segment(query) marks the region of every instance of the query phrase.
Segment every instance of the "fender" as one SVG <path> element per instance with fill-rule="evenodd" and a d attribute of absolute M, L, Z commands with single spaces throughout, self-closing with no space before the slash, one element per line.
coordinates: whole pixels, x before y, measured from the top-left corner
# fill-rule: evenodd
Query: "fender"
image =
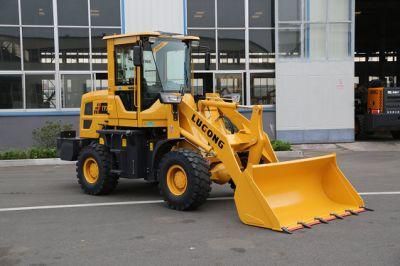
<path fill-rule="evenodd" d="M 151 160 L 150 166 L 151 172 L 149 173 L 148 180 L 151 181 L 151 180 L 156 181 L 156 167 L 159 161 L 163 155 L 171 150 L 171 149 L 177 142 L 185 140 L 185 138 L 175 138 L 171 139 L 163 140 L 157 142 L 154 149 Z"/>

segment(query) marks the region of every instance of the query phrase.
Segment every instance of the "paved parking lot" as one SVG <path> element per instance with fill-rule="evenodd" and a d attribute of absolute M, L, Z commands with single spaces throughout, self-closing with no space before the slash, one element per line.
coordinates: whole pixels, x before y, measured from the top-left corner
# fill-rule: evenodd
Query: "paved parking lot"
<path fill-rule="evenodd" d="M 400 151 L 376 152 L 354 152 L 339 149 L 338 159 L 342 169 L 364 198 L 368 207 L 376 210 L 308 229 L 297 231 L 292 235 L 244 225 L 238 219 L 232 198 L 232 192 L 228 186 L 214 186 L 210 201 L 195 212 L 179 212 L 167 209 L 160 201 L 157 188 L 141 181 L 122 180 L 114 194 L 106 197 L 95 197 L 82 194 L 75 180 L 75 170 L 73 165 L 0 168 L 0 265 L 193 265 L 376 265 L 400 265 L 400 193 L 381 194 L 369 192 L 400 192 Z M 307 151 L 307 156 L 316 154 L 322 151 Z M 33 208 L 38 206 L 51 206 L 37 209 Z M 103 203 L 117 204 L 107 206 Z M 25 210 L 18 207 L 30 207 Z"/>

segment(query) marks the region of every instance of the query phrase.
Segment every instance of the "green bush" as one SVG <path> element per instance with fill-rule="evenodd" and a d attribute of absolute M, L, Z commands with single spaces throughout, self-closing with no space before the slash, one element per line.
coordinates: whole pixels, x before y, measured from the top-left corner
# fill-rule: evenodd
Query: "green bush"
<path fill-rule="evenodd" d="M 0 159 L 3 160 L 21 159 L 27 159 L 27 155 L 25 151 L 19 150 L 8 150 L 10 151 L 5 151 L 0 153 Z"/>
<path fill-rule="evenodd" d="M 11 150 L 0 152 L 0 160 L 6 160 L 27 159 L 31 159 L 50 158 L 57 158 L 56 149 L 50 148 L 51 149 L 45 148 L 30 148 L 32 149 L 22 150 Z"/>
<path fill-rule="evenodd" d="M 288 142 L 283 141 L 279 140 L 275 140 L 271 141 L 272 146 L 275 152 L 276 151 L 291 151 L 291 144 Z"/>
<path fill-rule="evenodd" d="M 56 147 L 57 141 L 57 137 L 58 137 L 61 131 L 65 131 L 72 130 L 72 125 L 70 124 L 62 124 L 61 121 L 52 122 L 50 121 L 46 121 L 45 126 L 33 130 L 32 135 L 33 133 L 33 138 L 35 145 L 36 146 L 40 148 L 53 149 L 57 148 Z"/>
<path fill-rule="evenodd" d="M 26 151 L 28 156 L 30 159 L 47 158 L 55 158 L 57 157 L 57 153 L 55 148 L 31 148 L 33 149 L 29 149 Z"/>

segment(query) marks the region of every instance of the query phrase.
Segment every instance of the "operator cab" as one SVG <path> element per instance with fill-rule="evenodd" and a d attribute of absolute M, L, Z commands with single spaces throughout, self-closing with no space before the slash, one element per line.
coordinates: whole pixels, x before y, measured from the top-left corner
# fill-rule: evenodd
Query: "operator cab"
<path fill-rule="evenodd" d="M 144 33 L 117 35 L 108 36 L 104 37 L 108 44 L 108 58 L 109 62 L 115 62 L 114 67 L 113 64 L 109 65 L 109 85 L 115 84 L 114 90 L 116 95 L 120 96 L 127 110 L 136 111 L 140 101 L 140 109 L 145 110 L 149 108 L 159 99 L 163 101 L 170 99 L 169 94 L 191 92 L 191 69 L 190 56 L 192 47 L 198 47 L 200 38 L 192 36 L 185 36 L 177 34 L 160 32 L 146 32 Z M 140 86 L 140 94 L 136 95 L 135 94 Z M 209 53 L 206 53 L 206 62 L 209 57 Z"/>
<path fill-rule="evenodd" d="M 108 91 L 104 90 L 87 93 L 82 96 L 80 122 L 80 136 L 87 138 L 97 138 L 99 130 L 106 128 L 154 128 L 165 129 L 169 123 L 170 116 L 172 112 L 174 121 L 177 120 L 177 106 L 181 101 L 184 94 L 192 92 L 191 85 L 191 53 L 193 48 L 199 45 L 199 37 L 160 32 L 145 32 L 141 33 L 116 35 L 107 36 L 103 38 L 107 44 L 108 74 Z M 168 131 L 169 136 L 179 134 L 172 129 Z M 210 58 L 209 52 L 206 52 L 206 66 Z"/>

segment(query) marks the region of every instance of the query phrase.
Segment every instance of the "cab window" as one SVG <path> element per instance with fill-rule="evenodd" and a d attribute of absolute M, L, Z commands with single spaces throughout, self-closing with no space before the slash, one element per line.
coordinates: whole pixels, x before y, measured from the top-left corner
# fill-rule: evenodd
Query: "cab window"
<path fill-rule="evenodd" d="M 115 47 L 115 55 L 116 61 L 115 59 L 116 64 L 115 69 L 115 85 L 133 85 L 134 83 L 135 74 L 134 70 L 133 49 L 133 45 L 120 45 Z"/>

